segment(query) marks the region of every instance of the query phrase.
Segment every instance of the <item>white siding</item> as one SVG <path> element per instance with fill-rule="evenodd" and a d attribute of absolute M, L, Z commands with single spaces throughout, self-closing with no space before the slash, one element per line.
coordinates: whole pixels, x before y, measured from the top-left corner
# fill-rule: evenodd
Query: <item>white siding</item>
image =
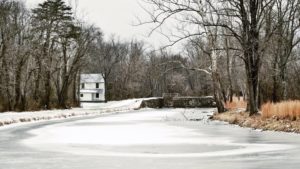
<path fill-rule="evenodd" d="M 102 93 L 102 94 L 100 94 L 99 98 L 100 100 L 105 101 L 105 92 Z M 103 90 L 104 91 L 104 90 Z"/>
<path fill-rule="evenodd" d="M 103 79 L 101 75 L 91 74 L 92 75 L 86 74 L 81 76 L 80 90 L 80 101 L 85 102 L 106 101 L 105 100 L 105 85 L 103 81 Z M 98 92 L 99 94 L 99 98 L 96 98 L 96 93 Z M 99 84 L 97 89 L 97 83 Z M 83 93 L 83 97 L 81 97 L 81 96 Z M 97 78 L 93 78 L 96 77 L 97 75 Z M 98 81 L 99 79 L 99 83 Z M 98 91 L 99 90 L 101 91 Z"/>
<path fill-rule="evenodd" d="M 92 99 L 93 97 L 93 101 L 104 101 L 105 99 L 104 92 L 101 94 L 99 94 L 99 98 L 96 98 L 96 94 L 93 94 Z"/>
<path fill-rule="evenodd" d="M 96 89 L 96 83 L 84 83 L 84 88 L 83 89 Z M 104 89 L 104 83 L 99 83 L 99 89 Z M 82 85 L 80 86 L 81 88 L 82 89 Z"/>
<path fill-rule="evenodd" d="M 82 91 L 80 92 L 80 101 L 105 101 L 105 94 L 104 83 L 99 83 L 99 88 L 96 88 L 96 83 L 84 83 L 84 88 L 82 88 L 82 82 L 81 85 L 80 85 Z M 92 90 L 96 90 L 94 89 L 99 89 L 102 91 L 100 92 L 99 93 L 99 98 L 96 98 L 96 94 L 95 93 L 91 93 L 81 92 L 83 91 Z M 83 94 L 83 97 L 81 97 L 81 94 Z"/>
<path fill-rule="evenodd" d="M 80 93 L 80 97 L 80 101 L 92 101 L 92 93 Z M 83 96 L 82 98 L 81 96 L 82 94 Z"/>
<path fill-rule="evenodd" d="M 103 89 L 104 91 L 104 83 L 99 83 L 99 89 Z"/>

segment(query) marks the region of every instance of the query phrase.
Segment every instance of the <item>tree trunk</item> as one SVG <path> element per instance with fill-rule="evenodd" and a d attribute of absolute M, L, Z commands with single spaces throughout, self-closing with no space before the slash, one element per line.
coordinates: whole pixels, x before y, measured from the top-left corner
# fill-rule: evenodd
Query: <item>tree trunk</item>
<path fill-rule="evenodd" d="M 288 92 L 287 94 L 287 89 L 286 74 L 286 64 L 282 65 L 281 64 L 280 74 L 281 84 L 282 94 L 282 98 L 283 100 L 287 100 L 288 98 L 287 96 Z"/>
<path fill-rule="evenodd" d="M 40 98 L 40 81 L 42 78 L 41 65 L 41 61 L 39 59 L 41 58 L 36 58 L 37 70 L 35 74 L 36 74 L 35 76 L 34 87 L 33 98 L 35 102 L 38 102 Z"/>
<path fill-rule="evenodd" d="M 67 109 L 67 107 L 66 103 L 68 91 L 68 87 L 63 87 L 58 97 L 58 101 L 59 107 L 63 109 Z"/>
<path fill-rule="evenodd" d="M 222 97 L 220 83 L 218 82 L 219 80 L 219 74 L 217 73 L 212 73 L 213 85 L 214 91 L 214 95 L 216 103 L 217 108 L 219 113 L 221 113 L 225 112 L 224 103 L 223 105 L 222 99 L 223 101 Z"/>
<path fill-rule="evenodd" d="M 260 65 L 259 42 L 259 33 L 258 13 L 260 2 L 259 2 L 255 0 L 250 0 L 249 3 L 249 16 L 247 15 L 247 11 L 245 7 L 244 1 L 240 1 L 241 14 L 242 20 L 242 32 L 243 42 L 242 44 L 244 52 L 244 59 L 246 72 L 248 89 L 249 99 L 248 103 L 249 105 L 250 116 L 254 115 L 258 113 L 258 105 L 257 101 L 258 95 L 258 77 Z"/>
<path fill-rule="evenodd" d="M 212 51 L 211 55 L 212 65 L 212 79 L 213 83 L 214 95 L 216 103 L 217 108 L 219 113 L 221 113 L 225 112 L 225 109 L 222 100 L 222 91 L 220 83 L 220 78 L 217 69 L 217 55 L 215 51 Z"/>
<path fill-rule="evenodd" d="M 225 39 L 226 53 L 227 69 L 228 80 L 229 82 L 229 94 L 228 92 L 229 99 L 228 97 L 229 102 L 233 102 L 233 92 L 232 77 L 231 78 L 232 70 L 232 61 L 230 59 L 230 55 L 229 51 L 228 47 L 229 48 L 228 40 L 227 38 Z"/>
<path fill-rule="evenodd" d="M 44 108 L 46 109 L 50 109 L 50 104 L 51 88 L 51 74 L 49 70 L 46 72 L 45 81 L 45 87 L 44 85 L 45 89 L 44 102 Z"/>
<path fill-rule="evenodd" d="M 62 42 L 63 63 L 62 68 L 62 72 L 61 77 L 58 77 L 58 79 L 62 79 L 61 86 L 58 97 L 58 101 L 59 107 L 65 109 L 67 108 L 66 103 L 67 97 L 68 97 L 69 79 L 69 75 L 70 77 L 67 67 L 68 67 L 67 50 L 67 41 L 63 43 Z"/>
<path fill-rule="evenodd" d="M 6 46 L 6 42 L 1 42 L 3 43 L 2 46 L 1 56 L 2 58 L 2 65 L 4 69 L 4 80 L 5 86 L 4 84 L 6 94 L 7 106 L 8 107 L 6 107 L 8 111 L 11 111 L 12 109 L 13 104 L 12 101 L 12 96 L 10 90 L 10 84 L 9 84 L 10 82 L 9 71 L 6 58 L 7 47 Z M 4 36 L 3 32 L 2 35 L 3 36 Z"/>
<path fill-rule="evenodd" d="M 15 73 L 16 73 L 15 80 L 15 102 L 14 109 L 17 109 L 21 103 L 21 75 L 22 71 L 23 61 L 21 60 L 18 65 L 17 69 Z"/>
<path fill-rule="evenodd" d="M 78 77 L 78 71 L 74 74 L 73 83 L 73 87 L 72 98 L 72 102 L 76 104 L 77 106 L 78 104 L 78 100 L 79 102 L 78 97 L 79 92 L 78 90 L 78 86 L 80 82 L 78 81 L 80 81 Z"/>
<path fill-rule="evenodd" d="M 106 76 L 105 75 L 103 76 L 104 80 L 104 89 L 105 101 L 106 103 L 109 99 L 110 101 L 109 95 L 107 94 L 109 94 L 107 90 L 108 88 L 108 82 Z"/>
<path fill-rule="evenodd" d="M 250 116 L 254 115 L 258 113 L 258 105 L 257 101 L 258 91 L 257 92 L 258 86 L 258 68 L 252 68 L 252 66 L 251 65 L 249 69 L 249 63 L 247 67 L 246 65 L 247 79 L 248 86 L 249 98 L 249 106 Z"/>
<path fill-rule="evenodd" d="M 279 89 L 278 74 L 278 57 L 276 54 L 275 58 L 272 69 L 273 69 L 274 73 L 273 78 L 273 82 L 272 97 L 272 101 L 276 103 L 277 102 L 279 101 L 278 91 L 281 89 Z"/>

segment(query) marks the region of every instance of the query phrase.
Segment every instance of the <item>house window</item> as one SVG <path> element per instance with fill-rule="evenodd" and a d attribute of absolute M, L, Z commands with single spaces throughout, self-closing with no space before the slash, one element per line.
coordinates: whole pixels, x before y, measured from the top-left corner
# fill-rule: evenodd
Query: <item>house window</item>
<path fill-rule="evenodd" d="M 99 93 L 96 93 L 96 97 L 98 100 L 99 96 Z"/>
<path fill-rule="evenodd" d="M 85 88 L 85 84 L 83 82 L 81 85 L 81 89 L 84 89 Z"/>
<path fill-rule="evenodd" d="M 84 95 L 82 94 L 80 94 L 80 97 L 84 97 Z"/>
<path fill-rule="evenodd" d="M 96 83 L 96 89 L 100 88 L 99 87 L 99 83 Z"/>

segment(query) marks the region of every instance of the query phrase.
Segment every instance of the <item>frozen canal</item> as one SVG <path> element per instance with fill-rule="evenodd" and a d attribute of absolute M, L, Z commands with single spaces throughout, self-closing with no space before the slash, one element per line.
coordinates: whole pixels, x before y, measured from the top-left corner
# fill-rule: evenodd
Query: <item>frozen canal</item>
<path fill-rule="evenodd" d="M 34 123 L 20 126 L 0 129 L 0 168 L 7 169 L 119 169 L 242 169 L 263 169 L 267 168 L 278 169 L 284 168 L 291 169 L 298 169 L 300 165 L 300 135 L 280 133 L 255 131 L 206 120 L 206 115 L 211 113 L 212 109 L 170 109 L 154 110 L 146 109 L 124 113 L 92 117 Z"/>

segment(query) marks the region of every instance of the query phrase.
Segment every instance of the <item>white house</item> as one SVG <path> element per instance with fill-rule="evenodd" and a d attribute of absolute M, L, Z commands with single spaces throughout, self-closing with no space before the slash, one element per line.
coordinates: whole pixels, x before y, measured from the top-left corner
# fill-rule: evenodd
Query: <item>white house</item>
<path fill-rule="evenodd" d="M 81 74 L 80 77 L 80 103 L 95 103 L 104 102 L 105 100 L 105 85 L 104 80 L 101 74 Z"/>

